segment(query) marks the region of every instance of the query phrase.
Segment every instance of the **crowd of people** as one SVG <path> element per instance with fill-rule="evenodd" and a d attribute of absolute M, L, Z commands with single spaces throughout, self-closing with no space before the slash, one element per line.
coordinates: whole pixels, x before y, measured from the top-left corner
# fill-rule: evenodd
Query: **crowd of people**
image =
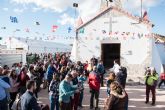
<path fill-rule="evenodd" d="M 41 57 L 38 55 L 36 60 L 32 63 L 25 65 L 22 64 L 22 62 L 13 64 L 12 68 L 10 68 L 5 64 L 2 68 L 0 65 L 0 110 L 61 110 L 76 110 L 83 107 L 82 103 L 84 95 L 84 84 L 86 81 L 89 85 L 89 91 L 91 95 L 90 100 L 90 109 L 99 110 L 99 101 L 100 87 L 107 85 L 107 98 L 105 102 L 104 110 L 128 110 L 128 95 L 125 89 L 126 82 L 127 76 L 127 68 L 120 66 L 118 59 L 114 61 L 114 67 L 109 71 L 107 79 L 105 76 L 106 71 L 104 67 L 103 62 L 95 57 L 91 58 L 90 62 L 82 63 L 81 61 L 75 62 L 70 61 L 70 53 L 57 53 L 54 55 L 50 54 L 46 54 Z M 155 95 L 156 81 L 158 80 L 158 76 L 153 68 L 148 68 L 145 75 L 146 83 L 146 103 L 150 102 L 149 101 L 149 93 L 151 89 L 153 97 L 152 104 L 153 106 L 155 103 Z M 43 104 L 39 105 L 37 102 L 39 96 L 38 95 L 41 89 L 46 89 L 46 87 L 48 92 L 50 104 L 48 105 Z M 161 78 L 163 78 L 159 86 L 160 88 L 161 83 L 165 81 L 164 73 Z M 106 78 L 106 83 L 104 81 Z"/>

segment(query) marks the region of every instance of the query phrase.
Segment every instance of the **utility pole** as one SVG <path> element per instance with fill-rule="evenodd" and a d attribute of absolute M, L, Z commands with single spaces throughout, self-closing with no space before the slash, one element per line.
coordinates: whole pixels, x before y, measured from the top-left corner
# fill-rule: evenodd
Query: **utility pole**
<path fill-rule="evenodd" d="M 142 22 L 143 18 L 143 1 L 141 0 L 141 15 L 140 22 Z"/>
<path fill-rule="evenodd" d="M 78 3 L 73 3 L 73 7 L 75 8 L 75 19 L 74 17 L 75 21 L 75 25 L 76 35 L 75 41 L 76 39 L 76 49 L 75 56 L 75 60 L 77 60 L 78 47 L 78 33 L 76 29 L 76 15 L 77 13 L 76 12 L 78 7 Z"/>

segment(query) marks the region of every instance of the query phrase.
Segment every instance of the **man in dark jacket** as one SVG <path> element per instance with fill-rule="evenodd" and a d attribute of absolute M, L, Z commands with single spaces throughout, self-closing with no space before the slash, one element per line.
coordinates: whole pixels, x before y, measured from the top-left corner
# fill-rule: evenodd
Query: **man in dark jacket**
<path fill-rule="evenodd" d="M 38 104 L 36 99 L 33 95 L 33 93 L 35 89 L 35 82 L 33 81 L 28 81 L 26 86 L 27 90 L 22 96 L 21 99 L 21 109 L 24 110 L 41 110 L 41 108 Z"/>
<path fill-rule="evenodd" d="M 53 73 L 57 72 L 57 71 L 54 66 L 53 62 L 51 62 L 47 69 L 47 74 L 48 88 L 48 93 L 49 91 L 49 87 L 51 80 L 52 82 L 53 77 Z"/>
<path fill-rule="evenodd" d="M 93 101 L 95 96 L 95 101 L 96 99 L 95 103 L 96 101 L 95 107 L 96 105 L 95 109 L 97 110 L 98 109 L 99 97 L 100 83 L 100 78 L 99 73 L 96 71 L 97 69 L 96 65 L 95 67 L 94 65 L 93 70 L 89 75 L 89 79 L 88 77 L 89 81 L 88 84 L 89 82 L 89 84 L 91 96 L 90 101 L 90 109 L 93 109 Z"/>
<path fill-rule="evenodd" d="M 97 70 L 100 75 L 101 83 L 102 88 L 104 85 L 104 81 L 103 83 L 105 70 L 103 63 L 103 62 L 104 61 L 100 60 L 97 66 Z"/>
<path fill-rule="evenodd" d="M 127 69 L 124 67 L 120 67 L 119 71 L 116 75 L 116 79 L 119 84 L 124 88 L 125 88 L 127 76 Z"/>

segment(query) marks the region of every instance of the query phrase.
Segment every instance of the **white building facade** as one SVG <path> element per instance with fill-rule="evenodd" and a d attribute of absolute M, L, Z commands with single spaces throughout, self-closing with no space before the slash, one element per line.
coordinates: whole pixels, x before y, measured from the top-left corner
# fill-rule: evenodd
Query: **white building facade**
<path fill-rule="evenodd" d="M 139 78 L 144 76 L 145 67 L 150 66 L 151 66 L 152 62 L 152 47 L 154 40 L 153 42 L 152 33 L 152 23 L 146 20 L 141 21 L 139 18 L 132 15 L 121 9 L 114 6 L 110 6 L 92 19 L 86 23 L 81 25 L 77 30 L 77 38 L 73 46 L 72 54 L 72 58 L 77 61 L 79 60 L 84 62 L 89 60 L 94 56 L 97 58 L 102 59 L 104 63 L 104 65 L 108 68 L 112 67 L 114 59 L 119 59 L 122 66 L 127 67 L 128 71 L 128 74 L 131 78 L 136 77 L 140 77 L 136 80 L 140 80 L 141 79 Z"/>

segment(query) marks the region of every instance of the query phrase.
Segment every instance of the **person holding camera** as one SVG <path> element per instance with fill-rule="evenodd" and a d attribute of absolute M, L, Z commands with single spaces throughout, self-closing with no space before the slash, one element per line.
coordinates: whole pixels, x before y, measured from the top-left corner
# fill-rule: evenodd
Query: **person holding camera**
<path fill-rule="evenodd" d="M 75 93 L 79 93 L 79 89 L 76 88 L 78 87 L 74 87 L 70 84 L 72 80 L 73 79 L 72 74 L 68 73 L 65 77 L 65 79 L 60 83 L 59 88 L 59 98 L 60 110 L 72 110 L 71 107 L 71 96 L 75 94 Z"/>
<path fill-rule="evenodd" d="M 151 90 L 152 94 L 152 104 L 150 104 L 154 106 L 155 105 L 156 97 L 156 88 L 158 79 L 158 75 L 155 70 L 155 68 L 151 67 L 149 67 L 151 68 L 147 70 L 145 77 L 146 91 L 146 101 L 145 102 L 146 104 L 149 103 L 149 94 Z"/>

